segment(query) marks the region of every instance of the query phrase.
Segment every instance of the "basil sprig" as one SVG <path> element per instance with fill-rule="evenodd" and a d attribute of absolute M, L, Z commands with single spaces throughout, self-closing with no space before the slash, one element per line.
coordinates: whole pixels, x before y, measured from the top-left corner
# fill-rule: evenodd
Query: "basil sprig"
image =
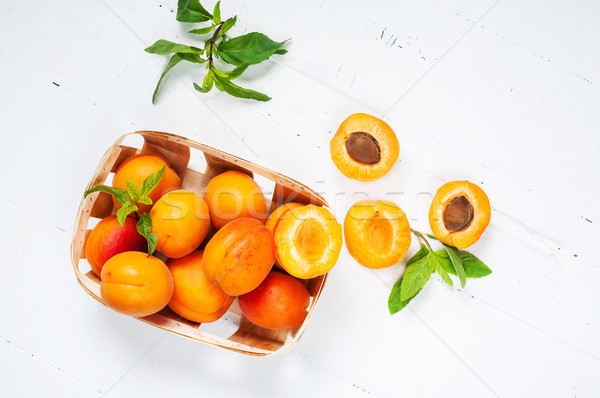
<path fill-rule="evenodd" d="M 189 33 L 200 35 L 212 34 L 201 47 L 188 46 L 164 40 L 159 40 L 145 50 L 145 52 L 162 55 L 172 55 L 160 77 L 153 94 L 152 102 L 155 103 L 159 88 L 165 77 L 174 66 L 183 61 L 200 64 L 206 64 L 207 73 L 201 84 L 193 83 L 195 89 L 202 93 L 208 93 L 214 86 L 220 91 L 236 97 L 264 101 L 268 101 L 272 98 L 259 92 L 239 86 L 231 81 L 243 74 L 248 66 L 260 63 L 268 59 L 274 54 L 283 55 L 288 51 L 281 48 L 287 41 L 277 42 L 272 40 L 262 33 L 253 32 L 237 37 L 229 38 L 226 33 L 237 23 L 237 15 L 223 21 L 220 10 L 220 1 L 216 3 L 212 14 L 205 9 L 198 0 L 179 0 L 176 20 L 181 22 L 190 23 L 209 22 L 208 26 L 190 30 Z M 228 71 L 218 68 L 215 64 L 215 59 L 219 59 L 236 67 L 232 70 Z"/>
<path fill-rule="evenodd" d="M 164 175 L 165 169 L 165 165 L 160 170 L 147 177 L 141 184 L 138 189 L 131 180 L 126 179 L 126 183 L 127 191 L 121 188 L 104 185 L 97 185 L 84 192 L 84 197 L 86 197 L 91 193 L 100 191 L 112 194 L 121 207 L 117 210 L 116 217 L 121 227 L 123 227 L 126 219 L 132 212 L 138 219 L 136 227 L 138 232 L 145 237 L 148 243 L 148 254 L 151 255 L 155 251 L 157 242 L 157 235 L 151 232 L 152 222 L 149 213 L 139 213 L 139 204 L 153 205 L 153 201 L 148 196 L 156 187 Z"/>
<path fill-rule="evenodd" d="M 389 313 L 393 314 L 404 308 L 423 288 L 434 272 L 438 273 L 444 282 L 453 287 L 453 282 L 449 275 L 458 276 L 461 286 L 465 287 L 467 278 L 481 278 L 493 272 L 479 259 L 470 253 L 445 244 L 441 250 L 433 250 L 426 237 L 420 232 L 411 230 L 419 240 L 421 247 L 408 261 L 404 273 L 394 285 L 388 300 Z M 427 235 L 434 239 L 435 237 Z"/>

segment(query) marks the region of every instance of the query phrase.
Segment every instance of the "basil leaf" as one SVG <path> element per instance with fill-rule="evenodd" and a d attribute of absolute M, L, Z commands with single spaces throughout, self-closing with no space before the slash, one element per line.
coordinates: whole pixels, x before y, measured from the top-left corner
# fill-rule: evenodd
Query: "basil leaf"
<path fill-rule="evenodd" d="M 394 285 L 389 297 L 388 302 L 388 309 L 391 314 L 397 313 L 407 305 L 420 291 L 420 289 L 416 294 L 409 298 L 405 300 L 401 300 L 401 290 L 402 276 Z"/>
<path fill-rule="evenodd" d="M 431 261 L 431 256 L 430 254 L 426 256 L 406 267 L 406 269 L 402 278 L 400 295 L 400 299 L 404 301 L 408 300 L 415 296 L 423 287 L 427 282 L 435 269 L 435 264 Z"/>
<path fill-rule="evenodd" d="M 129 195 L 126 190 L 120 188 L 103 185 L 97 185 L 92 188 L 84 192 L 84 197 L 87 197 L 90 193 L 99 191 L 108 193 L 114 196 L 118 203 L 122 206 L 126 204 L 131 202 Z"/>
<path fill-rule="evenodd" d="M 198 29 L 190 30 L 189 33 L 198 34 L 205 34 L 210 32 L 218 25 L 214 24 L 213 25 L 206 27 Z"/>
<path fill-rule="evenodd" d="M 133 212 L 138 210 L 138 206 L 133 203 L 129 202 L 125 204 L 117 211 L 116 216 L 119 223 L 121 227 L 123 227 L 125 222 L 125 220 L 129 214 Z"/>
<path fill-rule="evenodd" d="M 157 240 L 157 234 L 151 232 L 152 226 L 152 221 L 150 215 L 147 213 L 142 213 L 138 222 L 136 226 L 138 233 L 145 237 L 148 243 L 148 255 L 152 255 L 156 248 Z"/>
<path fill-rule="evenodd" d="M 247 64 L 241 64 L 231 71 L 227 72 L 228 71 L 221 71 L 214 69 L 214 73 L 228 80 L 232 80 L 238 77 L 246 70 L 249 65 Z"/>
<path fill-rule="evenodd" d="M 466 275 L 470 278 L 480 278 L 488 275 L 492 273 L 491 269 L 485 264 L 471 253 L 465 251 L 461 251 L 461 256 Z"/>
<path fill-rule="evenodd" d="M 257 32 L 253 32 L 242 36 L 237 37 L 227 41 L 222 41 L 218 46 L 218 51 L 223 61 L 235 65 L 240 65 L 246 63 L 251 65 L 260 63 L 266 60 L 276 52 L 286 42 L 275 42 L 265 35 Z"/>
<path fill-rule="evenodd" d="M 137 201 L 138 197 L 138 193 L 137 189 L 135 185 L 131 180 L 127 179 L 126 180 L 126 185 L 128 194 L 132 201 Z"/>
<path fill-rule="evenodd" d="M 149 53 L 161 55 L 166 55 L 176 53 L 198 53 L 203 50 L 196 47 L 194 47 L 176 43 L 161 39 L 159 40 L 149 47 L 144 50 Z"/>
<path fill-rule="evenodd" d="M 152 191 L 158 184 L 162 178 L 164 174 L 166 166 L 165 165 L 158 171 L 152 174 L 145 179 L 140 186 L 139 191 L 139 196 L 141 197 L 148 196 Z"/>
<path fill-rule="evenodd" d="M 228 31 L 236 24 L 237 20 L 237 16 L 233 16 L 235 17 L 230 18 L 222 24 L 221 33 L 223 35 Z"/>
<path fill-rule="evenodd" d="M 444 248 L 448 253 L 450 259 L 463 288 L 465 287 L 466 283 L 466 274 L 463 265 L 461 255 L 458 249 L 454 247 L 444 244 Z"/>
<path fill-rule="evenodd" d="M 193 23 L 198 22 L 204 22 L 209 20 L 213 17 L 207 10 L 203 8 L 199 1 L 200 0 L 179 0 L 178 3 L 177 15 L 176 16 L 177 21 Z"/>
<path fill-rule="evenodd" d="M 216 86 L 220 91 L 224 91 L 233 96 L 240 98 L 254 99 L 260 101 L 269 101 L 271 97 L 259 92 L 241 87 L 224 78 L 220 77 L 215 74 L 214 77 L 214 82 Z"/>
<path fill-rule="evenodd" d="M 451 286 L 453 286 L 453 282 L 451 278 L 449 277 L 448 273 L 444 267 L 442 263 L 442 261 L 434 251 L 432 254 L 431 252 L 431 258 L 434 263 L 435 267 L 435 268 L 438 273 L 442 278 L 444 282 Z"/>
<path fill-rule="evenodd" d="M 138 203 L 149 205 L 152 205 L 153 203 L 153 202 L 149 197 L 145 196 L 144 197 L 140 197 L 138 200 Z"/>
<path fill-rule="evenodd" d="M 203 82 L 202 87 L 201 87 L 197 84 L 194 81 L 194 88 L 198 91 L 202 93 L 206 93 L 210 91 L 212 89 L 214 80 L 213 72 L 212 68 L 207 74 L 204 79 Z"/>
<path fill-rule="evenodd" d="M 216 4 L 213 11 L 213 21 L 217 24 L 221 23 L 220 8 L 220 0 L 216 3 Z"/>

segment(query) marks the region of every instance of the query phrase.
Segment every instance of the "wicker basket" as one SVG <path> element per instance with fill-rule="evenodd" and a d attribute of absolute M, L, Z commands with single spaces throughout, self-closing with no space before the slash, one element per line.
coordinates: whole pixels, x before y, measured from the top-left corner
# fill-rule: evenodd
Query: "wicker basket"
<path fill-rule="evenodd" d="M 157 153 L 165 157 L 182 180 L 182 189 L 190 189 L 202 194 L 210 178 L 227 170 L 236 170 L 252 175 L 260 175 L 273 184 L 273 197 L 266 202 L 270 211 L 282 204 L 292 201 L 323 206 L 328 206 L 322 197 L 307 187 L 287 177 L 237 157 L 177 135 L 151 131 L 138 131 L 121 137 L 108 149 L 94 173 L 86 189 L 99 184 L 108 184 L 120 164 L 129 157 L 141 153 Z M 224 317 L 213 323 L 203 325 L 189 321 L 177 315 L 167 307 L 158 313 L 138 319 L 167 331 L 209 344 L 248 355 L 261 356 L 288 351 L 298 342 L 317 303 L 325 284 L 327 274 L 304 282 L 308 289 L 311 299 L 307 317 L 299 327 L 285 330 L 271 330 L 259 327 L 247 320 L 241 312 L 236 300 Z M 85 242 L 96 222 L 116 212 L 110 195 L 99 191 L 82 199 L 76 219 L 71 248 L 72 263 L 79 283 L 90 296 L 104 304 L 100 295 L 100 279 L 91 270 L 85 258 Z M 192 168 L 196 163 L 206 170 L 196 170 Z M 123 145 L 124 141 L 134 141 L 132 146 Z"/>

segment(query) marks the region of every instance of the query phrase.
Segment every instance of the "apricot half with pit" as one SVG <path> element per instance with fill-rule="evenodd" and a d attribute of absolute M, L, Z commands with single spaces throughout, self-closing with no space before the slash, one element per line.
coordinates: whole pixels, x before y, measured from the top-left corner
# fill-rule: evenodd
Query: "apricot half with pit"
<path fill-rule="evenodd" d="M 290 275 L 302 279 L 310 279 L 324 274 L 330 271 L 337 261 L 342 245 L 342 228 L 333 215 L 325 208 L 313 205 L 309 205 L 290 209 L 281 216 L 275 227 L 273 239 L 277 261 Z"/>
<path fill-rule="evenodd" d="M 406 254 L 411 243 L 411 233 L 409 223 L 405 214 L 394 202 L 386 201 L 364 200 L 356 203 L 349 209 L 344 222 L 344 234 L 348 250 L 354 259 L 365 267 L 375 269 L 386 268 L 398 263 Z"/>
<path fill-rule="evenodd" d="M 478 240 L 489 223 L 491 215 L 491 210 L 488 197 L 480 187 L 467 181 L 453 181 L 445 184 L 437 190 L 431 205 L 429 215 L 430 226 L 435 237 L 445 244 L 463 249 L 470 246 Z"/>
<path fill-rule="evenodd" d="M 332 159 L 336 166 L 345 176 L 361 181 L 374 181 L 387 174 L 397 160 L 399 153 L 399 145 L 396 135 L 388 124 L 373 116 L 362 113 L 355 113 L 342 122 L 330 143 L 330 147 Z"/>

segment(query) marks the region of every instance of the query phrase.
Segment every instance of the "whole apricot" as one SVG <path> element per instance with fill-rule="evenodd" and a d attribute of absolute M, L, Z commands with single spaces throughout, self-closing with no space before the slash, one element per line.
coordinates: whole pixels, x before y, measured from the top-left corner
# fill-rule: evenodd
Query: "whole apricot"
<path fill-rule="evenodd" d="M 325 208 L 313 205 L 308 205 L 290 209 L 281 216 L 275 227 L 273 239 L 277 261 L 290 275 L 302 279 L 309 279 L 329 272 L 337 261 L 342 247 L 342 228 L 333 215 Z"/>
<path fill-rule="evenodd" d="M 205 274 L 211 281 L 219 285 L 228 295 L 237 296 L 247 293 L 256 288 L 266 277 L 274 264 L 273 241 L 272 232 L 258 220 L 251 218 L 240 218 L 228 223 L 215 234 L 205 247 L 202 263 L 202 267 Z"/>
<path fill-rule="evenodd" d="M 123 227 L 121 227 L 115 215 L 102 219 L 93 229 L 87 239 L 85 249 L 85 256 L 93 272 L 100 277 L 103 265 L 111 258 L 118 253 L 129 251 L 143 251 L 147 249 L 147 242 L 145 238 L 137 232 L 137 220 L 131 217 L 126 217 Z"/>
<path fill-rule="evenodd" d="M 203 199 L 193 191 L 185 190 L 176 190 L 168 193 L 158 200 L 149 213 L 152 220 L 152 232 L 158 234 L 157 249 L 169 257 L 176 258 L 182 257 L 194 251 L 206 237 L 210 227 L 210 218 L 208 208 Z"/>
<path fill-rule="evenodd" d="M 218 319 L 225 314 L 233 302 L 234 298 L 226 294 L 221 287 L 211 282 L 206 276 L 202 270 L 202 263 L 203 251 L 197 250 L 181 258 L 175 259 L 168 259 L 166 263 L 171 273 L 174 283 L 174 290 L 173 295 L 168 305 L 177 314 L 191 321 L 201 323 L 212 322 Z"/>
<path fill-rule="evenodd" d="M 216 176 L 211 179 L 208 184 L 204 195 L 204 199 L 208 206 L 213 226 L 218 229 L 222 228 L 224 225 L 233 220 L 244 217 L 248 217 L 256 219 L 264 223 L 266 218 L 267 211 L 265 198 L 260 188 L 253 178 L 241 172 L 230 170 Z"/>
<path fill-rule="evenodd" d="M 105 304 L 118 312 L 135 317 L 141 317 L 153 314 L 165 307 L 171 298 L 173 291 L 173 280 L 169 271 L 164 262 L 153 256 L 149 256 L 144 252 L 130 251 L 117 254 L 106 262 L 101 273 L 101 296 Z"/>
<path fill-rule="evenodd" d="M 437 190 L 431 205 L 429 215 L 430 226 L 435 237 L 445 244 L 462 249 L 470 246 L 478 240 L 489 223 L 491 216 L 491 209 L 488 197 L 480 187 L 467 181 L 453 181 L 445 184 Z"/>
<path fill-rule="evenodd" d="M 286 329 L 296 327 L 302 324 L 307 315 L 307 308 L 310 302 L 310 296 L 308 291 L 304 285 L 296 279 L 288 275 L 273 270 L 262 283 L 255 289 L 250 292 L 239 297 L 238 302 L 243 313 L 252 323 L 265 328 L 274 329 Z"/>
<path fill-rule="evenodd" d="M 127 190 L 126 180 L 128 179 L 132 181 L 138 189 L 144 180 L 149 176 L 157 172 L 165 165 L 165 171 L 163 176 L 157 185 L 148 196 L 152 201 L 154 205 L 160 197 L 173 190 L 179 189 L 181 185 L 180 177 L 177 174 L 170 166 L 167 160 L 159 154 L 149 153 L 136 155 L 128 158 L 118 167 L 113 180 L 113 186 Z M 145 213 L 150 211 L 152 205 L 140 204 L 139 211 Z M 113 197 L 114 204 L 119 208 L 120 206 Z"/>
<path fill-rule="evenodd" d="M 303 206 L 302 204 L 294 202 L 290 202 L 282 205 L 276 208 L 269 216 L 265 224 L 266 227 L 273 231 L 277 222 L 282 215 L 289 209 Z"/>
<path fill-rule="evenodd" d="M 346 176 L 361 181 L 374 181 L 387 174 L 397 160 L 399 153 L 399 145 L 396 135 L 388 124 L 376 117 L 362 113 L 356 113 L 345 119 L 339 127 L 335 135 L 330 142 L 330 148 L 332 159 L 337 168 Z"/>
<path fill-rule="evenodd" d="M 377 269 L 389 267 L 401 261 L 410 247 L 411 241 L 411 230 L 406 215 L 394 202 L 386 201 L 364 200 L 356 203 L 349 209 L 344 222 L 344 234 L 347 248 L 354 259 L 362 265 L 368 268 Z"/>

